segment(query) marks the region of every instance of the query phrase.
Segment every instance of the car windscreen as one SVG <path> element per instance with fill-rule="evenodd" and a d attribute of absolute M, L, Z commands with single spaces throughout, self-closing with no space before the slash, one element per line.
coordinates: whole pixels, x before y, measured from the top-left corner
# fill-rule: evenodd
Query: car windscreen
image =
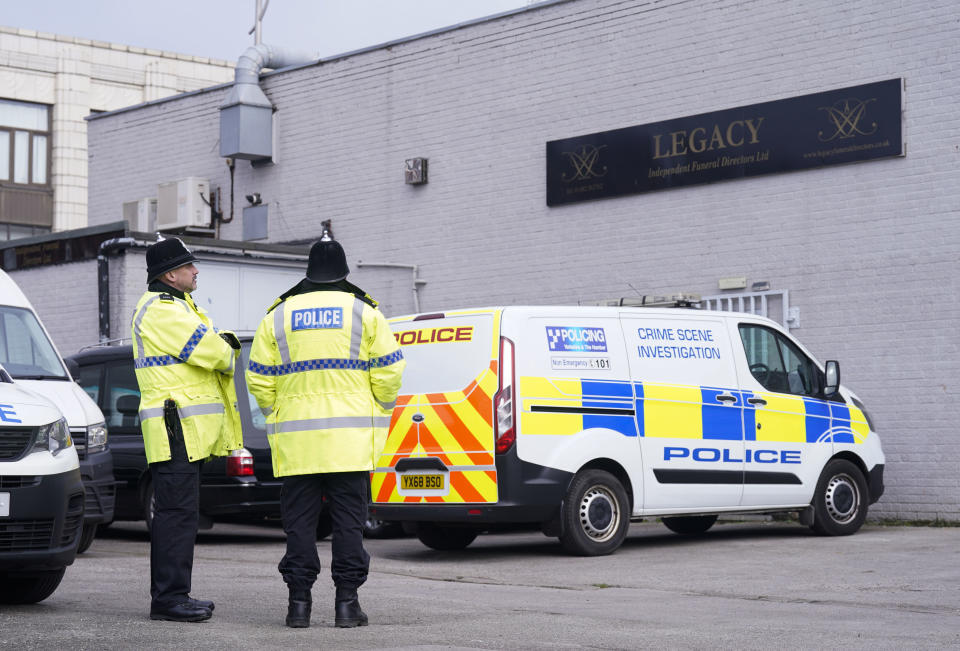
<path fill-rule="evenodd" d="M 33 312 L 24 308 L 8 306 L 0 306 L 0 363 L 14 379 L 46 379 L 69 380 L 67 372 L 57 353 Z"/>

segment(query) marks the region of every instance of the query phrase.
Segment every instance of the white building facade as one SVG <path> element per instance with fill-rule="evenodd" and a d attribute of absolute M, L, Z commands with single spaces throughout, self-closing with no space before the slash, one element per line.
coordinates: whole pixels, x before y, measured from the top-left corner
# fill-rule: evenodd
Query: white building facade
<path fill-rule="evenodd" d="M 960 352 L 956 339 L 960 242 L 960 185 L 956 184 L 960 119 L 953 107 L 960 92 L 960 10 L 950 0 L 935 0 L 920 7 L 890 0 L 845 3 L 720 0 L 711 3 L 559 0 L 332 59 L 263 75 L 260 84 L 274 108 L 273 161 L 256 163 L 219 157 L 219 115 L 229 84 L 91 118 L 89 223 L 117 221 L 124 202 L 157 196 L 158 184 L 195 176 L 221 189 L 223 220 L 214 230 L 224 239 L 300 244 L 320 236 L 325 220 L 347 252 L 355 281 L 383 301 L 387 314 L 442 310 L 491 304 L 565 304 L 682 291 L 735 298 L 750 293 L 770 297 L 768 309 L 820 359 L 840 359 L 844 382 L 859 392 L 875 422 L 887 455 L 886 494 L 871 512 L 874 518 L 960 521 L 960 440 L 955 436 Z M 903 144 L 895 155 L 868 161 L 779 172 L 555 205 L 547 203 L 547 143 L 898 79 Z M 405 183 L 406 160 L 427 159 L 427 183 Z M 273 297 L 249 296 L 266 307 Z"/>
<path fill-rule="evenodd" d="M 233 78 L 233 66 L 231 62 L 0 26 L 0 241 L 47 232 L 81 228 L 87 225 L 87 134 L 85 118 L 92 113 L 107 111 L 217 84 Z"/>

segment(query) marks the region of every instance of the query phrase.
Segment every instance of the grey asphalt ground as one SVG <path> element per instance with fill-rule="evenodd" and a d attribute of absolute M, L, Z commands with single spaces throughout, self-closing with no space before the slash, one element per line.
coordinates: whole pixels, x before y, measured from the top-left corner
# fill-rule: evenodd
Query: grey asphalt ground
<path fill-rule="evenodd" d="M 333 588 L 329 575 L 329 541 L 317 543 L 325 570 L 314 589 L 314 615 L 310 629 L 285 628 L 286 589 L 276 570 L 285 543 L 280 529 L 219 525 L 199 535 L 194 572 L 194 595 L 217 603 L 214 618 L 200 625 L 149 621 L 149 542 L 141 522 L 110 527 L 69 569 L 58 591 L 40 605 L 0 607 L 0 647 L 15 649 L 279 649 L 416 649 L 439 648 L 483 649 L 642 648 L 701 649 L 851 648 L 855 649 L 960 648 L 960 528 L 891 527 L 870 525 L 851 538 L 820 538 L 795 523 L 755 522 L 721 523 L 700 539 L 683 538 L 654 522 L 634 524 L 625 545 L 611 557 L 581 558 L 565 555 L 556 541 L 535 533 L 482 536 L 465 551 L 436 553 L 412 538 L 367 541 L 372 558 L 370 579 L 359 594 L 371 626 L 355 629 L 333 628 Z"/>

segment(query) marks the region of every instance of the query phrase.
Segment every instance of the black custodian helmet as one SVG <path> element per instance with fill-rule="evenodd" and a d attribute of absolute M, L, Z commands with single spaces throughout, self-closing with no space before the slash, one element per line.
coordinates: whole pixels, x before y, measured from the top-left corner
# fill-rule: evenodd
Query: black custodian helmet
<path fill-rule="evenodd" d="M 148 284 L 164 273 L 193 262 L 197 259 L 186 247 L 181 240 L 174 238 L 169 238 L 157 242 L 146 249 L 147 275 Z"/>
<path fill-rule="evenodd" d="M 313 244 L 310 251 L 306 277 L 310 281 L 322 283 L 339 281 L 344 279 L 350 272 L 342 246 L 337 242 L 331 239 L 322 239 Z"/>

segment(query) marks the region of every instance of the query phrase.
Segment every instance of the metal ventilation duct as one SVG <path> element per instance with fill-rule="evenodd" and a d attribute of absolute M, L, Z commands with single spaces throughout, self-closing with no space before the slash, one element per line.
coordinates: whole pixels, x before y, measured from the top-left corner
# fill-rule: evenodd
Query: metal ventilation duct
<path fill-rule="evenodd" d="M 220 108 L 220 157 L 253 160 L 272 159 L 273 125 L 273 107 L 259 85 L 259 75 L 264 68 L 276 69 L 313 62 L 319 58 L 315 55 L 284 50 L 264 43 L 249 47 L 239 58 L 235 70 L 235 82 Z"/>

